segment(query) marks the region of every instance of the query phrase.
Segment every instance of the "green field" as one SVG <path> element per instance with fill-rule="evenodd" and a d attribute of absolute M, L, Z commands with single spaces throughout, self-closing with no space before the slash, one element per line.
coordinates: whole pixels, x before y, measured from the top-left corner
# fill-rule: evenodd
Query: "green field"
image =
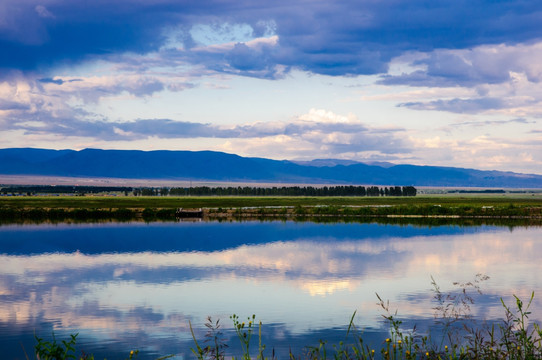
<path fill-rule="evenodd" d="M 275 218 L 317 221 L 328 221 L 332 219 L 341 219 L 345 221 L 365 221 L 369 219 L 390 221 L 401 218 L 405 220 L 416 218 L 423 219 L 438 219 L 450 221 L 454 219 L 481 219 L 497 221 L 523 220 L 524 225 L 539 225 L 542 221 L 542 196 L 521 194 L 479 195 L 425 195 L 412 197 L 235 197 L 193 197 L 87 196 L 34 196 L 0 197 L 0 223 L 51 222 L 75 221 L 79 222 L 98 221 L 174 221 L 179 216 L 195 216 L 191 215 L 176 214 L 178 208 L 203 210 L 198 216 L 208 219 L 271 219 Z"/>
<path fill-rule="evenodd" d="M 517 206 L 542 207 L 542 194 L 530 195 L 523 194 L 485 195 L 465 195 L 451 194 L 449 195 L 421 195 L 414 197 L 236 197 L 168 197 L 100 196 L 36 196 L 0 197 L 0 208 L 45 208 L 52 209 L 56 208 L 71 209 L 132 209 L 155 208 L 212 208 L 282 206 L 311 206 L 322 205 L 337 206 L 426 205 L 457 206 L 503 206 L 511 204 Z"/>

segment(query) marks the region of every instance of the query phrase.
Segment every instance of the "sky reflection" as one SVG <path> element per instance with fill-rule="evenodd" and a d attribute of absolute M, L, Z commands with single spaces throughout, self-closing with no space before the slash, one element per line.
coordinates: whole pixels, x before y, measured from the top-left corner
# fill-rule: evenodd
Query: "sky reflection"
<path fill-rule="evenodd" d="M 454 291 L 453 281 L 471 281 L 478 272 L 492 277 L 482 285 L 483 295 L 477 296 L 474 313 L 487 318 L 500 318 L 504 314 L 500 301 L 500 295 L 509 301 L 512 294 L 527 298 L 532 291 L 539 292 L 542 285 L 537 275 L 542 269 L 537 257 L 542 251 L 542 229 L 537 227 L 513 229 L 485 226 L 470 228 L 453 227 L 423 228 L 369 224 L 255 223 L 152 224 L 32 226 L 0 227 L 0 336 L 6 341 L 5 325 L 24 334 L 48 332 L 49 326 L 57 332 L 80 332 L 90 344 L 113 342 L 128 344 L 132 338 L 146 350 L 153 349 L 163 355 L 169 341 L 179 346 L 189 341 L 188 320 L 197 326 L 197 332 L 203 336 L 203 324 L 208 314 L 230 326 L 229 315 L 236 313 L 243 317 L 254 314 L 272 329 L 270 342 L 279 341 L 284 335 L 302 337 L 344 326 L 354 311 L 358 309 L 357 325 L 379 329 L 382 311 L 377 305 L 375 292 L 392 303 L 405 318 L 423 321 L 433 319 L 433 307 L 430 277 L 434 277 L 444 291 Z M 533 318 L 540 319 L 542 303 L 535 297 Z"/>

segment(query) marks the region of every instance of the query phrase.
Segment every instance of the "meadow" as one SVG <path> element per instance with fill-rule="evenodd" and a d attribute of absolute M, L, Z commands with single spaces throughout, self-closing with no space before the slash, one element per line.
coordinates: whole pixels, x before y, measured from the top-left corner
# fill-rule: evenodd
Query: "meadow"
<path fill-rule="evenodd" d="M 190 208 L 260 207 L 273 206 L 315 206 L 319 205 L 338 206 L 371 206 L 426 205 L 457 206 L 496 206 L 511 205 L 525 207 L 542 207 L 542 194 L 522 194 L 509 193 L 505 194 L 471 194 L 419 195 L 415 197 L 303 197 L 283 196 L 279 197 L 209 196 L 205 197 L 187 196 L 180 197 L 170 196 L 159 197 L 153 196 L 32 196 L 0 196 L 0 208 L 26 208 L 105 209 L 113 208 L 118 209 L 135 208 L 177 208 L 181 207 Z"/>
<path fill-rule="evenodd" d="M 61 221 L 70 219 L 75 220 L 130 220 L 141 219 L 150 220 L 175 220 L 176 209 L 203 209 L 204 217 L 210 218 L 305 217 L 324 217 L 328 216 L 349 217 L 422 217 L 469 218 L 520 218 L 538 220 L 542 219 L 542 194 L 508 194 L 471 194 L 421 195 L 414 197 L 308 197 L 283 196 L 279 197 L 213 196 L 202 197 L 192 196 L 177 197 L 171 196 L 6 196 L 0 197 L 0 220 L 10 222 L 18 220 L 46 220 Z"/>

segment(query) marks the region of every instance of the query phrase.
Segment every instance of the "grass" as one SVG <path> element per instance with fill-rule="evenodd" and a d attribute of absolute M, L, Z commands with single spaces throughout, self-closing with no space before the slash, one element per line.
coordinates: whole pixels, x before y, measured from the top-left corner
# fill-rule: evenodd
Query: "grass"
<path fill-rule="evenodd" d="M 534 297 L 534 293 L 525 302 L 514 295 L 514 307 L 509 306 L 501 299 L 504 311 L 504 318 L 499 322 L 495 322 L 491 325 L 479 326 L 471 319 L 470 306 L 474 303 L 472 291 L 480 292 L 480 283 L 489 278 L 478 273 L 473 281 L 457 284 L 459 290 L 443 294 L 437 284 L 433 280 L 436 317 L 434 322 L 440 324 L 440 331 L 436 334 L 417 332 L 416 328 L 406 330 L 402 328 L 402 322 L 396 312 L 390 310 L 390 304 L 377 296 L 382 315 L 389 328 L 388 336 L 376 344 L 367 342 L 363 333 L 355 325 L 356 311 L 352 316 L 345 330 L 344 340 L 332 345 L 321 339 L 318 344 L 306 346 L 303 354 L 289 354 L 289 360 L 373 360 L 377 359 L 390 360 L 413 360 L 417 359 L 446 360 L 532 360 L 542 358 L 542 328 L 536 323 L 529 325 L 530 307 Z M 209 317 L 205 325 L 208 330 L 204 341 L 198 340 L 189 322 L 194 346 L 191 350 L 197 360 L 224 360 L 228 359 L 257 360 L 277 359 L 273 350 L 266 353 L 266 345 L 262 343 L 263 322 L 257 320 L 255 315 L 249 316 L 244 322 L 235 314 L 230 317 L 233 324 L 233 331 L 241 345 L 240 353 L 227 355 L 228 346 L 222 334 L 220 320 L 214 321 Z M 36 337 L 35 355 L 37 359 L 66 359 L 95 360 L 92 355 L 75 356 L 75 345 L 77 334 L 58 344 L 53 335 L 53 342 Z M 138 351 L 127 351 L 126 359 L 137 359 Z M 161 360 L 177 356 L 172 354 L 156 359 Z"/>
<path fill-rule="evenodd" d="M 0 224 L 21 223 L 64 222 L 131 221 L 176 221 L 176 209 L 180 207 L 185 208 L 203 208 L 203 216 L 208 219 L 224 220 L 267 219 L 292 219 L 300 221 L 321 221 L 325 220 L 358 221 L 366 222 L 370 219 L 383 218 L 388 222 L 400 223 L 400 217 L 412 222 L 418 219 L 486 219 L 486 223 L 493 223 L 497 220 L 520 219 L 528 220 L 526 225 L 540 225 L 542 221 L 542 203 L 524 199 L 504 202 L 491 199 L 468 198 L 468 200 L 455 198 L 448 199 L 440 197 L 429 202 L 424 197 L 416 200 L 402 198 L 390 199 L 342 198 L 228 198 L 130 198 L 126 199 L 92 198 L 81 200 L 81 198 L 52 198 L 47 197 L 11 199 L 0 203 Z"/>
<path fill-rule="evenodd" d="M 203 208 L 206 217 L 211 219 L 256 218 L 268 217 L 281 218 L 296 218 L 302 220 L 330 217 L 355 218 L 395 217 L 472 218 L 524 218 L 540 223 L 542 219 L 542 197 L 521 194 L 477 195 L 459 196 L 455 195 L 426 195 L 414 197 L 221 197 L 159 197 L 51 196 L 0 197 L 0 223 L 14 223 L 28 221 L 38 222 L 87 221 L 132 221 L 138 219 L 148 221 L 164 220 L 169 221 L 175 220 L 175 209 L 180 208 Z"/>
<path fill-rule="evenodd" d="M 318 205 L 343 206 L 422 205 L 463 206 L 499 206 L 511 204 L 518 206 L 542 207 L 542 196 L 528 196 L 521 194 L 487 195 L 453 195 L 421 195 L 414 197 L 241 197 L 237 196 L 225 197 L 154 197 L 148 197 L 120 196 L 116 197 L 102 196 L 36 196 L 0 197 L 0 208 L 63 208 L 67 209 L 80 208 L 94 209 L 151 208 L 176 208 L 180 207 L 191 208 L 211 208 L 281 206 L 313 206 Z"/>

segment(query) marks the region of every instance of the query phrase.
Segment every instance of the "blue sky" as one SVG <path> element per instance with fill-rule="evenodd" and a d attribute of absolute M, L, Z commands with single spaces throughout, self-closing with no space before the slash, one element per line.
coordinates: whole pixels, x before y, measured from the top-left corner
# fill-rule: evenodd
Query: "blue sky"
<path fill-rule="evenodd" d="M 479 168 L 542 174 L 542 61 L 542 3 L 531 1 L 441 1 L 437 0 L 273 1 L 96 0 L 91 2 L 64 0 L 3 0 L 0 4 L 0 147 L 137 149 L 216 150 L 247 156 L 302 160 L 328 158 Z"/>

